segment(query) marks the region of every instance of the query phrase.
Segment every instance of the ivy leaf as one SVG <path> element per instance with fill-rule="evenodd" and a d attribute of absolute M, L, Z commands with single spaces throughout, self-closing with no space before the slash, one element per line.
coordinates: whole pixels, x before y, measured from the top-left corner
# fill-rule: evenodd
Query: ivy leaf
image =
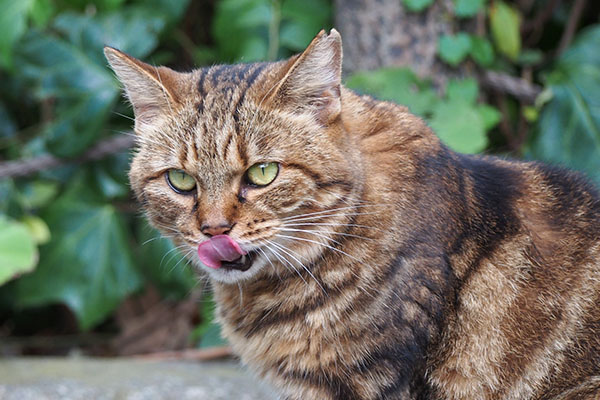
<path fill-rule="evenodd" d="M 17 126 L 9 114 L 7 110 L 2 101 L 0 101 L 0 139 L 9 138 L 13 137 L 17 131 Z"/>
<path fill-rule="evenodd" d="M 13 63 L 12 51 L 14 43 L 25 33 L 27 26 L 27 16 L 34 2 L 33 0 L 0 0 L 0 26 L 0 67 L 11 67 Z"/>
<path fill-rule="evenodd" d="M 479 91 L 478 82 L 473 78 L 467 78 L 463 79 L 453 79 L 448 82 L 446 89 L 448 100 L 453 101 L 463 101 L 469 104 L 475 104 Z"/>
<path fill-rule="evenodd" d="M 478 13 L 482 8 L 486 1 L 487 0 L 454 0 L 454 12 L 456 16 L 465 18 L 472 17 Z"/>
<path fill-rule="evenodd" d="M 471 39 L 471 47 L 470 54 L 474 61 L 481 66 L 485 67 L 489 67 L 493 63 L 495 54 L 492 46 L 490 42 L 485 38 L 480 37 L 472 34 Z"/>
<path fill-rule="evenodd" d="M 455 35 L 444 35 L 439 39 L 438 46 L 438 52 L 442 60 L 452 66 L 457 66 L 468 55 L 471 48 L 471 39 L 469 35 L 463 32 L 461 32 Z"/>
<path fill-rule="evenodd" d="M 492 36 L 499 51 L 508 57 L 510 60 L 515 61 L 518 57 L 520 52 L 521 46 L 520 27 L 521 17 L 518 10 L 501 1 L 494 1 L 490 7 L 489 12 Z"/>
<path fill-rule="evenodd" d="M 168 24 L 176 23 L 181 17 L 187 8 L 191 0 L 144 0 L 142 3 L 144 8 L 154 12 L 155 15 L 160 16 L 164 18 Z"/>
<path fill-rule="evenodd" d="M 104 122 L 109 115 L 112 104 L 118 97 L 119 87 L 112 74 L 107 67 L 101 50 L 105 44 L 113 45 L 137 57 L 143 57 L 157 45 L 157 36 L 164 24 L 159 18 L 140 10 L 134 12 L 124 10 L 121 12 L 93 17 L 68 13 L 63 14 L 54 21 L 53 27 L 57 34 L 49 34 L 34 29 L 24 36 L 16 54 L 21 76 L 26 79 L 34 89 L 35 97 L 40 101 L 50 101 L 56 105 L 54 110 L 55 118 L 43 128 L 47 148 L 53 153 L 62 157 L 73 157 L 89 147 L 99 136 Z"/>
<path fill-rule="evenodd" d="M 485 130 L 488 131 L 495 127 L 500 121 L 502 117 L 502 115 L 500 111 L 494 107 L 486 104 L 478 105 L 476 109 L 483 121 Z"/>
<path fill-rule="evenodd" d="M 331 15 L 331 6 L 328 1 L 322 0 L 290 0 L 282 2 L 281 11 L 282 23 L 279 36 L 280 44 L 294 51 L 303 51 L 320 29 L 327 27 L 330 23 Z"/>
<path fill-rule="evenodd" d="M 46 223 L 40 218 L 34 215 L 25 215 L 21 221 L 27 228 L 34 243 L 38 245 L 47 243 L 50 239 L 51 235 L 50 231 Z"/>
<path fill-rule="evenodd" d="M 34 2 L 30 11 L 30 16 L 32 20 L 36 27 L 41 28 L 45 27 L 47 25 L 55 10 L 55 6 L 51 0 L 33 0 Z"/>
<path fill-rule="evenodd" d="M 34 241 L 29 232 L 26 226 L 16 221 L 12 221 L 1 215 L 0 216 L 0 285 L 25 273 L 32 271 L 37 263 L 38 253 Z"/>
<path fill-rule="evenodd" d="M 424 10 L 426 8 L 432 4 L 433 4 L 434 0 L 403 0 L 403 3 L 409 11 L 415 12 L 419 12 Z"/>
<path fill-rule="evenodd" d="M 487 145 L 488 141 L 485 129 L 485 124 L 482 117 L 475 109 L 473 105 L 463 101 L 450 101 L 441 103 L 435 108 L 430 124 L 432 128 L 444 143 L 456 151 L 464 153 L 477 153 L 483 150 Z"/>
<path fill-rule="evenodd" d="M 226 61 L 235 61 L 241 59 L 246 62 L 266 59 L 268 48 L 268 40 L 267 36 L 268 26 L 272 17 L 271 0 L 224 0 L 217 3 L 214 21 L 212 30 L 220 53 L 220 58 Z"/>
<path fill-rule="evenodd" d="M 129 240 L 118 213 L 113 206 L 82 200 L 95 198 L 95 194 L 86 189 L 86 175 L 82 175 L 75 185 L 48 209 L 44 216 L 53 234 L 51 242 L 41 247 L 40 263 L 35 272 L 19 279 L 14 285 L 14 300 L 17 307 L 31 307 L 56 302 L 62 302 L 69 306 L 74 312 L 82 329 L 89 329 L 109 315 L 124 297 L 138 289 L 141 284 L 141 278 L 134 265 L 132 255 L 128 244 Z"/>
<path fill-rule="evenodd" d="M 420 80 L 410 69 L 404 68 L 383 68 L 375 71 L 363 72 L 352 75 L 346 81 L 347 86 L 364 93 L 369 93 L 383 100 L 390 100 L 408 107 L 414 113 L 421 116 L 424 116 L 430 113 L 439 100 L 437 96 L 429 84 Z"/>
<path fill-rule="evenodd" d="M 552 99 L 544 105 L 536 125 L 530 147 L 529 155 L 535 158 L 566 165 L 586 172 L 599 183 L 600 181 L 600 103 L 597 96 L 600 91 L 600 54 L 597 50 L 600 42 L 600 25 L 595 25 L 581 32 L 572 45 L 559 59 L 555 68 L 548 78 L 549 87 L 553 95 Z"/>

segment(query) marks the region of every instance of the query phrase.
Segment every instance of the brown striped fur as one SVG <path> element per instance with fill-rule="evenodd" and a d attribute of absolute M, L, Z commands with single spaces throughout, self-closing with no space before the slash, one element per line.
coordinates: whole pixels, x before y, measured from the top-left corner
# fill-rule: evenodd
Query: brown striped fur
<path fill-rule="evenodd" d="M 243 362 L 273 383 L 289 399 L 591 399 L 600 397 L 600 203 L 598 192 L 578 174 L 546 165 L 458 154 L 448 150 L 419 118 L 397 105 L 358 95 L 340 85 L 341 41 L 338 33 L 320 33 L 303 54 L 276 63 L 220 65 L 184 73 L 149 66 L 108 47 L 105 52 L 134 106 L 139 146 L 130 171 L 131 184 L 153 224 L 174 240 L 211 279 L 223 333 Z M 229 235 L 257 256 L 249 271 L 207 269 L 195 258 L 196 247 L 207 238 L 200 231 L 202 224 L 232 223 Z M 279 174 L 272 184 L 259 189 L 244 184 L 243 175 L 252 164 L 266 161 L 281 163 Z M 197 191 L 188 195 L 176 194 L 163 177 L 169 168 L 183 169 L 197 180 Z"/>

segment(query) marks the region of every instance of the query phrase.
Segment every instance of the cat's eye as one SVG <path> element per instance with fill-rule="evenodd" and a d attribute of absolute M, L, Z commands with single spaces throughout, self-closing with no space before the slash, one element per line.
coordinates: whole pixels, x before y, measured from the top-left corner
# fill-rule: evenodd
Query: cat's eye
<path fill-rule="evenodd" d="M 178 169 L 169 169 L 166 175 L 167 181 L 171 188 L 176 192 L 182 194 L 186 194 L 192 192 L 196 187 L 196 182 L 194 178 L 182 170 Z"/>
<path fill-rule="evenodd" d="M 269 184 L 277 177 L 279 170 L 279 164 L 274 162 L 267 162 L 253 165 L 247 171 L 246 175 L 248 183 L 258 186 L 265 186 Z"/>

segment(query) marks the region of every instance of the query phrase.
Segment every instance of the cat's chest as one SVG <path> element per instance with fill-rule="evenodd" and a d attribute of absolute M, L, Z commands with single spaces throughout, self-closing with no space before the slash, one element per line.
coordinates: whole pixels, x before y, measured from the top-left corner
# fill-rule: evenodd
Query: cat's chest
<path fill-rule="evenodd" d="M 321 370 L 352 363 L 352 357 L 349 351 L 358 344 L 355 339 L 348 336 L 344 323 L 340 323 L 338 316 L 334 316 L 320 310 L 316 310 L 303 315 L 299 315 L 295 318 L 284 318 L 274 321 L 267 317 L 257 318 L 250 327 L 246 326 L 242 329 L 235 323 L 241 319 L 232 318 L 231 312 L 227 317 L 221 317 L 222 333 L 231 344 L 234 350 L 242 359 L 245 363 L 257 366 L 263 371 L 274 368 L 279 370 L 286 369 L 290 371 L 303 370 Z M 337 324 L 334 318 L 338 318 Z"/>

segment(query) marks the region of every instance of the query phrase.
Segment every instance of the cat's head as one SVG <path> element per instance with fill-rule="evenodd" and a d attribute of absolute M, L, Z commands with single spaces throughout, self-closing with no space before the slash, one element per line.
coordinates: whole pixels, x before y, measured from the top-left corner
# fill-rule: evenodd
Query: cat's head
<path fill-rule="evenodd" d="M 338 221 L 344 219 L 347 205 L 358 190 L 359 160 L 342 123 L 341 66 L 342 57 L 341 38 L 333 29 L 329 34 L 321 32 L 302 54 L 280 62 L 213 66 L 181 74 L 165 67 L 153 67 L 112 48 L 105 48 L 106 57 L 125 89 L 135 113 L 135 129 L 138 145 L 130 171 L 131 186 L 143 205 L 152 224 L 175 242 L 186 255 L 215 279 L 222 282 L 234 282 L 263 274 L 279 274 L 306 268 L 321 254 Z"/>

